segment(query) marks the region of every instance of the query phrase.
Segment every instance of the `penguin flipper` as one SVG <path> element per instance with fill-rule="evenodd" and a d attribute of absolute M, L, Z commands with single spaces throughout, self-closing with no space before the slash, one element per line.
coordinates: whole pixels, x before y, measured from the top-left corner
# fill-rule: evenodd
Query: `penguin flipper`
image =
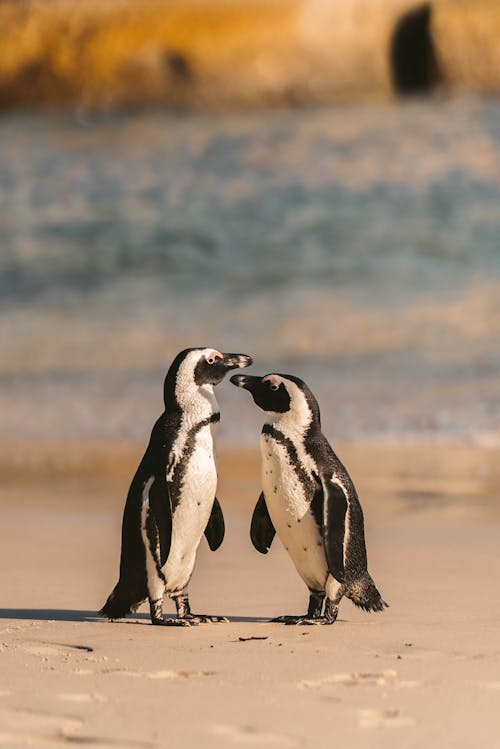
<path fill-rule="evenodd" d="M 170 496 L 168 489 L 168 485 L 160 465 L 155 474 L 155 478 L 149 490 L 149 514 L 146 526 L 146 531 L 150 541 L 151 551 L 156 547 L 157 553 L 152 555 L 158 557 L 156 560 L 160 567 L 164 567 L 170 551 L 172 534 L 172 516 Z"/>
<path fill-rule="evenodd" d="M 250 536 L 252 543 L 256 550 L 265 555 L 271 546 L 273 540 L 276 533 L 274 526 L 270 517 L 263 492 L 262 492 L 256 505 L 252 516 L 250 532 Z"/>
<path fill-rule="evenodd" d="M 139 465 L 129 488 L 125 505 L 122 524 L 122 539 L 119 580 L 100 611 L 101 614 L 111 619 L 121 618 L 137 608 L 148 595 L 145 548 L 141 532 L 141 513 L 144 487 L 154 471 L 154 451 L 151 441 Z"/>
<path fill-rule="evenodd" d="M 343 487 L 329 476 L 322 476 L 322 483 L 324 496 L 323 511 L 323 542 L 329 571 L 338 582 L 343 582 L 345 574 L 344 563 L 344 545 L 346 516 L 348 505 L 348 500 Z"/>
<path fill-rule="evenodd" d="M 221 506 L 217 498 L 215 497 L 209 520 L 204 533 L 208 543 L 209 547 L 212 551 L 216 551 L 220 546 L 224 538 L 225 530 L 225 524 Z"/>

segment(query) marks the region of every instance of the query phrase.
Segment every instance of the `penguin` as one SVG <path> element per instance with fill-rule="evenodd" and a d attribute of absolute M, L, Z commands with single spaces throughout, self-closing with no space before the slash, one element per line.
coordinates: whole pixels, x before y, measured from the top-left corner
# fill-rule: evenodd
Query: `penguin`
<path fill-rule="evenodd" d="M 302 616 L 281 616 L 273 620 L 287 624 L 333 624 L 337 618 L 340 601 L 345 596 L 363 610 L 378 612 L 387 607 L 368 572 L 362 509 L 353 483 L 347 471 L 322 433 L 319 406 L 309 387 L 300 379 L 291 375 L 273 373 L 265 376 L 232 375 L 231 383 L 250 392 L 256 405 L 265 411 L 268 418 L 263 427 L 260 440 L 263 490 L 253 512 L 250 533 L 252 544 L 262 555 L 267 553 L 277 533 L 310 593 L 308 612 Z"/>
<path fill-rule="evenodd" d="M 249 355 L 223 353 L 211 348 L 190 348 L 179 353 L 168 370 L 164 383 L 164 411 L 153 426 L 149 443 L 129 488 L 122 523 L 122 543 L 119 580 L 99 613 L 111 619 L 118 619 L 135 610 L 148 598 L 152 625 L 187 626 L 205 621 L 226 621 L 222 618 L 191 614 L 187 587 L 194 567 L 197 548 L 204 532 L 211 550 L 215 551 L 222 543 L 225 527 L 221 507 L 215 495 L 217 476 L 211 427 L 220 420 L 220 414 L 213 387 L 222 381 L 229 370 L 250 366 L 252 359 Z M 163 598 L 165 591 L 176 602 L 177 618 L 163 618 Z"/>

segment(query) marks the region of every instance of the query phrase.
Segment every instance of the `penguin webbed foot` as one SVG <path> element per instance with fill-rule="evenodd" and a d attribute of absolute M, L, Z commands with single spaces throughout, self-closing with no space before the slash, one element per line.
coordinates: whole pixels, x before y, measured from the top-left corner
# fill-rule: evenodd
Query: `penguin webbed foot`
<path fill-rule="evenodd" d="M 320 623 L 318 617 L 311 617 L 306 614 L 302 614 L 298 616 L 292 616 L 288 614 L 284 614 L 283 616 L 278 616 L 270 620 L 274 624 L 285 624 L 288 626 L 295 624 L 311 624 Z"/>
<path fill-rule="evenodd" d="M 296 625 L 300 626 L 321 625 L 333 624 L 335 621 L 325 616 L 310 616 L 306 615 L 297 616 L 285 615 L 277 617 L 271 620 L 272 623 L 280 623 L 289 626 Z"/>
<path fill-rule="evenodd" d="M 228 623 L 229 621 L 228 617 L 221 616 L 198 614 L 189 613 L 183 617 L 179 617 L 180 619 L 197 624 L 204 623 Z"/>
<path fill-rule="evenodd" d="M 295 624 L 302 617 L 298 616 L 285 615 L 281 615 L 270 620 L 271 623 L 291 624 Z"/>
<path fill-rule="evenodd" d="M 311 617 L 306 616 L 300 618 L 294 623 L 298 625 L 329 625 L 333 624 L 335 620 L 332 620 L 325 616 Z"/>
<path fill-rule="evenodd" d="M 156 626 L 179 627 L 183 627 L 196 626 L 200 623 L 197 621 L 191 620 L 184 618 L 179 618 L 167 617 L 169 618 L 153 619 L 152 621 L 152 625 Z"/>

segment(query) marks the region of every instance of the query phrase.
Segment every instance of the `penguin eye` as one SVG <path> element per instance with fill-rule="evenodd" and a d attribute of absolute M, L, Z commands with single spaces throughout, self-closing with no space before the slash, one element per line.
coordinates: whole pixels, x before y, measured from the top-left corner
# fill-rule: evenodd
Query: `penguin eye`
<path fill-rule="evenodd" d="M 212 355 L 206 359 L 207 363 L 210 365 L 212 365 L 216 363 L 220 358 L 220 357 Z"/>
<path fill-rule="evenodd" d="M 279 389 L 279 385 L 270 381 L 268 381 L 269 386 L 272 391 L 276 391 Z"/>

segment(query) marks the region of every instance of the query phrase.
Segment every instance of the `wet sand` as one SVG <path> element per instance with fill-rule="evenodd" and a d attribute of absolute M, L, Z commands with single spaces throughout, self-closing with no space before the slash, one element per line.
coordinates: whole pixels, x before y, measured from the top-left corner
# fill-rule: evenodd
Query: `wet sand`
<path fill-rule="evenodd" d="M 213 555 L 203 540 L 190 590 L 194 611 L 228 615 L 229 624 L 209 624 L 182 630 L 151 628 L 145 607 L 135 616 L 114 624 L 100 620 L 95 614 L 114 583 L 118 565 L 121 512 L 127 483 L 141 449 L 139 445 L 75 446 L 65 448 L 65 460 L 55 460 L 55 446 L 23 451 L 31 456 L 31 470 L 20 476 L 23 448 L 3 449 L 2 525 L 0 532 L 0 746 L 57 746 L 74 743 L 98 747 L 222 747 L 247 746 L 280 747 L 449 747 L 497 747 L 497 719 L 500 696 L 500 602 L 497 582 L 500 473 L 494 450 L 446 445 L 337 445 L 358 486 L 365 512 L 370 570 L 390 607 L 383 615 L 366 615 L 347 601 L 342 602 L 339 621 L 332 627 L 287 627 L 265 621 L 274 615 L 305 611 L 307 593 L 278 541 L 265 558 L 253 551 L 248 538 L 249 515 L 260 491 L 257 452 L 220 449 L 220 497 L 228 527 L 223 547 Z"/>

